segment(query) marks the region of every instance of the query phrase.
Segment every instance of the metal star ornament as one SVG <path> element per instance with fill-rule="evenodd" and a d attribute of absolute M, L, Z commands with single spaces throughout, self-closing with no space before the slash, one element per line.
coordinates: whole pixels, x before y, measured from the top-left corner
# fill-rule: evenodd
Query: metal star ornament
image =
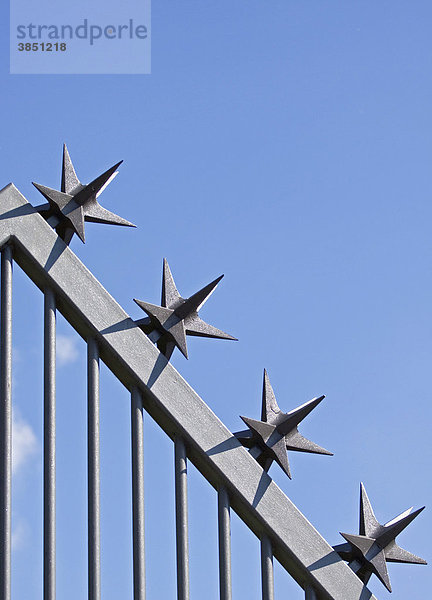
<path fill-rule="evenodd" d="M 318 397 L 287 413 L 283 413 L 278 406 L 266 369 L 264 370 L 261 421 L 245 417 L 240 417 L 249 429 L 234 434 L 244 446 L 250 448 L 252 454 L 265 471 L 268 471 L 273 461 L 277 462 L 290 479 L 292 478 L 288 459 L 287 450 L 329 455 L 333 454 L 304 437 L 298 432 L 298 426 L 303 419 L 323 400 L 325 396 Z"/>
<path fill-rule="evenodd" d="M 38 211 L 56 231 L 66 244 L 69 244 L 75 232 L 84 244 L 85 240 L 85 232 L 84 225 L 85 221 L 98 223 L 111 224 L 132 227 L 136 226 L 99 205 L 97 198 L 117 174 L 117 169 L 122 161 L 112 167 L 88 184 L 82 184 L 77 177 L 66 146 L 64 144 L 61 185 L 61 191 L 56 190 L 33 182 L 37 190 L 48 200 L 48 204 L 35 207 Z"/>
<path fill-rule="evenodd" d="M 187 359 L 188 357 L 186 335 L 231 340 L 237 340 L 234 337 L 205 322 L 199 317 L 198 312 L 210 296 L 223 276 L 222 275 L 187 299 L 181 297 L 176 287 L 168 262 L 164 258 L 163 265 L 163 276 L 161 306 L 134 299 L 136 303 L 149 317 L 136 321 L 136 323 L 158 347 L 169 360 L 176 346 Z"/>
<path fill-rule="evenodd" d="M 388 590 L 392 591 L 386 563 L 390 562 L 420 564 L 428 564 L 423 559 L 403 549 L 397 545 L 395 539 L 422 511 L 423 507 L 412 512 L 412 507 L 384 525 L 380 524 L 375 517 L 372 507 L 363 484 L 361 484 L 360 493 L 360 518 L 359 535 L 341 533 L 347 543 L 335 546 L 334 550 L 340 555 L 342 559 L 348 561 L 351 568 L 366 585 L 372 574 L 376 575 Z"/>

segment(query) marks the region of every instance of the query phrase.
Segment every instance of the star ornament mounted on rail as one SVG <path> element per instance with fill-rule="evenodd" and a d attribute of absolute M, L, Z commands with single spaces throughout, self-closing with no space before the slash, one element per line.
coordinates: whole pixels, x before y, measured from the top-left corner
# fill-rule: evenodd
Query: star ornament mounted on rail
<path fill-rule="evenodd" d="M 264 369 L 261 421 L 245 417 L 240 417 L 249 428 L 233 434 L 245 447 L 250 448 L 250 452 L 266 472 L 275 460 L 291 480 L 291 474 L 287 450 L 291 450 L 310 453 L 329 455 L 333 454 L 301 435 L 298 430 L 299 423 L 323 400 L 325 396 L 318 397 L 287 413 L 283 413 L 278 405 L 267 373 Z"/>
<path fill-rule="evenodd" d="M 340 555 L 342 559 L 348 561 L 351 568 L 366 585 L 372 574 L 376 575 L 388 590 L 392 591 L 386 562 L 421 564 L 428 564 L 423 559 L 403 549 L 397 545 L 395 539 L 422 511 L 423 507 L 412 512 L 412 507 L 384 525 L 380 524 L 375 517 L 372 507 L 363 484 L 361 484 L 360 497 L 360 520 L 359 535 L 341 533 L 347 543 L 335 546 L 334 550 Z"/>
<path fill-rule="evenodd" d="M 219 277 L 187 299 L 181 297 L 176 287 L 168 262 L 164 258 L 163 265 L 163 276 L 161 306 L 134 299 L 136 303 L 149 317 L 135 321 L 135 322 L 157 346 L 161 353 L 169 360 L 176 346 L 187 359 L 188 357 L 186 335 L 219 339 L 236 340 L 236 338 L 203 321 L 197 313 L 213 292 L 223 276 Z"/>
<path fill-rule="evenodd" d="M 88 184 L 82 184 L 77 177 L 66 146 L 64 144 L 62 170 L 61 191 L 56 190 L 33 182 L 33 184 L 49 203 L 36 207 L 36 209 L 56 231 L 56 232 L 68 245 L 75 233 L 85 243 L 85 230 L 84 225 L 85 221 L 90 222 L 135 227 L 135 225 L 104 208 L 100 205 L 97 199 L 102 192 L 117 174 L 117 169 L 122 161 L 112 167 Z"/>

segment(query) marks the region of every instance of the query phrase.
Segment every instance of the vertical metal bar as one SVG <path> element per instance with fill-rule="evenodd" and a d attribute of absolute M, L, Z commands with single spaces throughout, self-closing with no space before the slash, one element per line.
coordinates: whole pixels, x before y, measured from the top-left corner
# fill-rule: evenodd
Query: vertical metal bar
<path fill-rule="evenodd" d="M 188 537 L 188 512 L 187 489 L 187 460 L 185 444 L 182 438 L 177 436 L 175 439 L 175 484 L 176 509 L 176 537 L 177 559 L 177 594 L 178 600 L 189 600 L 189 560 Z"/>
<path fill-rule="evenodd" d="M 231 600 L 232 596 L 231 569 L 231 539 L 230 516 L 230 510 L 229 497 L 226 488 L 221 487 L 218 492 L 218 522 L 219 544 L 219 572 L 220 594 L 220 600 Z"/>
<path fill-rule="evenodd" d="M 142 399 L 141 394 L 137 387 L 133 387 L 131 394 L 131 432 L 132 454 L 132 493 L 133 515 L 133 562 L 134 584 L 134 600 L 145 600 L 146 593 L 145 584 L 145 532 L 144 509 L 144 475 L 143 452 L 143 422 Z"/>
<path fill-rule="evenodd" d="M 52 290 L 46 289 L 44 299 L 44 447 L 43 451 L 44 457 L 44 500 L 43 504 L 44 524 L 44 551 L 43 568 L 44 572 L 43 587 L 43 594 L 44 600 L 55 600 L 56 594 L 56 305 L 55 296 Z"/>
<path fill-rule="evenodd" d="M 264 534 L 261 539 L 261 563 L 262 585 L 262 600 L 274 600 L 274 588 L 273 565 L 273 556 L 271 542 L 268 536 Z"/>
<path fill-rule="evenodd" d="M 97 342 L 91 337 L 88 341 L 88 596 L 89 600 L 100 600 L 101 594 L 100 549 L 100 443 L 99 420 L 99 352 Z"/>
<path fill-rule="evenodd" d="M 306 586 L 305 591 L 305 600 L 317 600 L 317 596 L 314 589 L 310 586 Z"/>
<path fill-rule="evenodd" d="M 1 253 L 1 356 L 0 440 L 1 447 L 0 452 L 0 600 L 10 600 L 11 594 L 11 477 L 12 455 L 12 398 L 11 393 L 12 373 L 12 246 L 6 246 Z"/>

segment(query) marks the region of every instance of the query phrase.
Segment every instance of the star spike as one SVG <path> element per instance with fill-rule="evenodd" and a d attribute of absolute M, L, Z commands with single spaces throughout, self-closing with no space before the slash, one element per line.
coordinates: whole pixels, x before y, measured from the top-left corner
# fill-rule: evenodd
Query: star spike
<path fill-rule="evenodd" d="M 386 558 L 387 562 L 393 562 L 411 564 L 421 564 L 426 565 L 427 563 L 425 560 L 410 552 L 400 547 L 395 543 L 389 545 L 386 549 Z"/>
<path fill-rule="evenodd" d="M 302 436 L 298 431 L 294 430 L 285 435 L 285 444 L 287 450 L 295 450 L 299 452 L 303 452 L 324 455 L 333 456 L 333 453 L 313 442 L 307 438 Z"/>
<path fill-rule="evenodd" d="M 84 221 L 125 226 L 135 227 L 132 223 L 104 208 L 98 203 L 97 198 L 117 174 L 117 169 L 122 161 L 113 166 L 87 185 L 82 184 L 77 176 L 66 145 L 64 143 L 63 152 L 61 186 L 61 191 L 56 190 L 34 183 L 33 184 L 44 196 L 48 201 L 48 205 L 43 205 L 36 208 L 55 229 L 60 237 L 68 244 L 75 233 L 80 237 L 81 241 L 85 242 Z"/>
<path fill-rule="evenodd" d="M 281 411 L 277 403 L 275 395 L 269 379 L 269 377 L 266 369 L 264 369 L 263 378 L 262 405 L 261 420 L 267 422 L 272 423 L 277 421 L 277 417 L 280 415 Z"/>
<path fill-rule="evenodd" d="M 194 337 L 202 337 L 218 339 L 224 339 L 228 340 L 237 341 L 237 338 L 234 337 L 211 325 L 207 323 L 200 318 L 197 313 L 193 313 L 193 314 L 185 318 L 184 322 L 187 334 Z"/>
<path fill-rule="evenodd" d="M 180 318 L 184 319 L 194 313 L 198 312 L 210 296 L 214 291 L 216 287 L 223 277 L 223 274 L 187 299 L 181 304 L 176 308 L 176 312 Z"/>
<path fill-rule="evenodd" d="M 263 381 L 263 390 L 261 416 L 261 421 L 244 417 L 240 417 L 250 429 L 234 434 L 244 446 L 248 447 L 259 463 L 267 471 L 275 459 L 291 480 L 291 474 L 288 459 L 287 450 L 293 450 L 303 452 L 332 455 L 333 454 L 304 437 L 298 432 L 297 425 L 310 413 L 312 409 L 320 403 L 324 397 L 317 398 L 288 413 L 283 413 L 279 407 L 266 370 L 264 370 Z"/>
<path fill-rule="evenodd" d="M 370 560 L 371 566 L 372 564 L 374 574 L 375 574 L 387 589 L 391 593 L 392 589 L 388 572 L 385 555 L 384 551 L 380 551 L 374 556 Z"/>
<path fill-rule="evenodd" d="M 390 525 L 384 525 L 382 529 L 377 538 L 378 543 L 383 547 L 388 546 L 419 514 L 423 511 L 425 507 L 422 507 L 405 516 L 402 516 L 392 521 Z"/>
<path fill-rule="evenodd" d="M 65 143 L 63 146 L 63 160 L 62 169 L 61 192 L 70 194 L 78 188 L 82 189 L 82 185 L 79 180 L 77 176 L 72 162 L 66 145 Z"/>
<path fill-rule="evenodd" d="M 347 543 L 335 546 L 334 550 L 339 553 L 342 559 L 348 561 L 361 580 L 366 584 L 373 572 L 391 593 L 391 587 L 386 562 L 393 562 L 417 564 L 427 564 L 424 560 L 398 546 L 395 539 L 422 511 L 424 507 L 411 512 L 411 509 L 405 511 L 395 518 L 383 525 L 378 522 L 375 516 L 364 486 L 362 483 L 360 489 L 360 518 L 359 535 L 341 533 Z"/>
<path fill-rule="evenodd" d="M 95 200 L 107 186 L 109 181 L 112 181 L 118 172 L 117 170 L 123 161 L 120 161 L 93 180 L 89 183 L 83 186 L 78 192 L 74 194 L 74 198 L 78 205 L 85 205 L 89 200 Z"/>
<path fill-rule="evenodd" d="M 324 395 L 313 399 L 309 401 L 287 413 L 283 413 L 284 419 L 278 426 L 281 432 L 287 434 L 295 427 L 299 425 L 301 421 L 303 421 L 309 413 L 321 403 L 325 397 Z"/>
<path fill-rule="evenodd" d="M 188 358 L 186 335 L 212 338 L 236 340 L 237 339 L 208 324 L 199 317 L 198 311 L 214 290 L 222 277 L 218 278 L 187 299 L 181 297 L 176 286 L 167 259 L 163 259 L 163 270 L 161 307 L 135 299 L 133 300 L 148 314 L 149 320 L 139 320 L 135 322 L 157 345 L 160 351 L 169 359 L 176 345 L 184 356 Z"/>
<path fill-rule="evenodd" d="M 170 307 L 172 308 L 177 305 L 178 302 L 182 300 L 180 295 L 175 284 L 168 262 L 165 257 L 163 260 L 163 271 L 162 292 L 161 305 L 164 307 Z"/>
<path fill-rule="evenodd" d="M 402 518 L 412 513 L 413 507 L 410 507 L 410 508 L 402 512 L 401 514 L 384 524 L 384 527 L 387 527 L 398 521 Z"/>
<path fill-rule="evenodd" d="M 364 484 L 361 481 L 360 488 L 360 517 L 359 534 L 366 536 L 370 536 L 374 534 L 380 527 L 380 526 L 376 518 L 366 491 Z"/>

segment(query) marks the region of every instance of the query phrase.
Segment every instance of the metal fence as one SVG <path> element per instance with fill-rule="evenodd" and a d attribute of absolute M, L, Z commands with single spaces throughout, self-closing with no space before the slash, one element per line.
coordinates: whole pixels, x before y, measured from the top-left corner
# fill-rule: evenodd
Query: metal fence
<path fill-rule="evenodd" d="M 221 600 L 231 600 L 231 543 L 230 510 L 234 510 L 261 542 L 262 600 L 274 600 L 273 561 L 274 556 L 303 589 L 307 600 L 373 600 L 374 596 L 313 527 L 240 443 L 228 430 L 124 311 L 13 185 L 9 185 L 0 191 L 1 300 L 0 509 L 0 600 L 11 600 L 11 519 L 12 327 L 12 281 L 13 261 L 17 262 L 27 275 L 44 292 L 44 393 L 43 578 L 44 600 L 55 599 L 56 565 L 56 369 L 55 360 L 56 338 L 56 311 L 60 312 L 87 343 L 88 365 L 88 594 L 89 600 L 99 600 L 101 596 L 99 393 L 100 361 L 101 359 L 130 392 L 131 406 L 133 561 L 134 600 L 145 600 L 145 575 L 143 413 L 143 408 L 174 442 L 177 574 L 177 596 L 179 600 L 189 600 L 188 505 L 187 474 L 188 461 L 192 462 L 218 493 L 219 579 Z"/>

